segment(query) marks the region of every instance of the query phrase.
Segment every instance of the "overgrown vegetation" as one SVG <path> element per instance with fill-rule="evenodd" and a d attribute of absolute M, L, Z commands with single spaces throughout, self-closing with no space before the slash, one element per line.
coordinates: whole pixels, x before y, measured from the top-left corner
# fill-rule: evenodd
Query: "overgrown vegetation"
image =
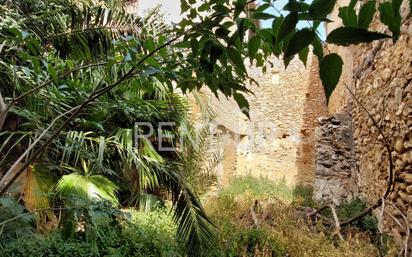
<path fill-rule="evenodd" d="M 379 256 L 379 250 L 376 244 L 375 235 L 377 228 L 376 218 L 369 216 L 361 220 L 352 227 L 345 228 L 343 232 L 345 241 L 339 241 L 328 228 L 320 223 L 313 227 L 311 221 L 305 220 L 304 213 L 299 213 L 295 207 L 307 204 L 321 205 L 313 201 L 310 188 L 298 186 L 294 189 L 288 188 L 284 182 L 271 182 L 266 179 L 259 179 L 251 177 L 234 178 L 229 187 L 221 192 L 217 197 L 209 200 L 205 207 L 221 233 L 219 239 L 219 250 L 215 256 Z M 362 209 L 366 203 L 356 198 L 354 201 L 344 204 L 338 208 L 339 219 L 343 219 Z M 384 246 L 379 246 L 386 251 L 387 256 L 394 256 L 397 252 L 392 242 L 385 237 Z M 293 191 L 297 196 L 291 197 Z"/>
<path fill-rule="evenodd" d="M 337 214 L 340 220 L 347 220 L 353 217 L 357 214 L 364 210 L 368 205 L 366 201 L 358 198 L 353 199 L 353 200 L 341 203 L 341 204 L 337 209 Z M 378 221 L 376 217 L 371 214 L 369 214 L 364 217 L 352 223 L 350 229 L 356 229 L 360 231 L 367 232 L 372 236 L 376 236 L 378 232 Z M 325 211 L 321 213 L 331 217 L 330 209 Z"/>
<path fill-rule="evenodd" d="M 281 180 L 277 182 L 274 182 L 265 178 L 260 178 L 258 179 L 252 176 L 244 176 L 242 177 L 233 177 L 230 182 L 230 186 L 226 188 L 221 192 L 220 191 L 220 196 L 225 197 L 231 197 L 239 195 L 249 195 L 258 199 L 269 199 L 275 197 L 280 197 L 284 201 L 291 202 L 293 199 L 293 190 L 287 184 L 285 180 Z"/>
<path fill-rule="evenodd" d="M 306 205 L 305 199 L 312 199 L 309 188 L 297 186 L 294 190 L 283 181 L 275 182 L 262 178 L 248 177 L 235 177 L 226 189 L 220 192 L 218 196 L 206 199 L 206 208 L 218 230 L 218 246 L 202 252 L 198 255 L 211 257 L 224 256 L 327 256 L 378 256 L 376 233 L 377 229 L 376 218 L 369 216 L 341 232 L 346 236 L 344 241 L 337 240 L 327 228 L 321 225 L 313 226 L 303 216 L 296 212 L 296 206 Z M 64 230 L 58 230 L 48 235 L 18 234 L 6 241 L 2 240 L 0 256 L 64 256 L 71 254 L 78 256 L 171 256 L 184 256 L 184 250 L 175 235 L 177 228 L 172 215 L 165 206 L 154 205 L 151 211 L 144 212 L 131 209 L 119 211 L 108 204 L 98 203 L 89 203 L 82 208 L 77 209 L 79 217 L 73 220 L 82 220 L 73 235 L 68 236 Z M 339 218 L 343 219 L 364 208 L 366 202 L 356 199 L 348 203 L 343 204 L 337 209 Z M 386 256 L 392 256 L 397 251 L 388 237 L 384 237 L 380 246 Z M 23 222 L 34 218 L 29 215 L 20 223 L 20 229 L 31 232 L 32 224 Z M 321 204 L 310 200 L 309 203 Z M 293 196 L 292 192 L 298 192 Z"/>
<path fill-rule="evenodd" d="M 333 10 L 337 0 L 290 1 L 283 7 L 285 14 L 269 13 L 274 1 L 265 0 L 260 6 L 251 7 L 246 0 L 181 1 L 181 9 L 185 18 L 174 27 L 165 24 L 155 8 L 147 17 L 139 17 L 126 11 L 128 1 L 52 0 L 32 0 L 12 1 L 6 0 L 0 2 L 0 150 L 0 197 L 2 254 L 14 255 L 51 256 L 77 255 L 82 256 L 167 256 L 180 255 L 197 256 L 206 251 L 212 254 L 216 245 L 214 226 L 203 208 L 197 193 L 205 192 L 214 179 L 211 170 L 220 157 L 214 155 L 210 164 L 205 166 L 208 130 L 207 125 L 197 131 L 190 117 L 188 100 L 182 93 L 197 94 L 197 90 L 206 85 L 216 97 L 220 93 L 235 100 L 247 116 L 249 104 L 243 94 L 250 93 L 246 82 L 257 83 L 248 75 L 244 59 L 265 71 L 270 67 L 270 57 L 282 57 L 286 67 L 295 56 L 306 64 L 309 50 L 319 59 L 321 76 L 327 97 L 331 94 L 339 79 L 342 68 L 342 59 L 334 53 L 324 55 L 322 41 L 316 30 Z M 300 246 L 310 242 L 318 247 L 309 249 L 316 252 L 333 246 L 321 234 L 300 235 L 281 235 L 273 226 L 283 227 L 281 220 L 286 220 L 283 231 L 299 232 L 287 218 L 291 211 L 284 202 L 294 202 L 289 196 L 294 193 L 282 182 L 274 186 L 267 182 L 251 183 L 250 178 L 243 178 L 217 198 L 216 202 L 222 201 L 223 210 L 209 207 L 216 223 L 222 231 L 220 245 L 215 254 L 297 254 Z M 362 2 L 360 13 L 355 10 L 356 1 L 352 0 L 347 7 L 342 7 L 339 14 L 345 25 L 333 31 L 326 37 L 329 43 L 347 45 L 387 38 L 398 39 L 401 19 L 399 10 L 402 1 L 395 0 L 378 4 L 374 1 Z M 128 223 L 121 208 L 132 207 L 144 211 L 155 210 L 158 202 L 171 202 L 172 216 L 164 216 L 146 212 L 134 215 L 170 220 L 176 225 L 165 237 L 142 230 L 144 220 L 139 220 L 137 227 Z M 254 201 L 267 201 L 271 214 L 265 217 L 273 222 L 250 229 L 247 216 L 241 216 Z M 392 36 L 367 30 L 378 6 L 382 22 L 388 26 Z M 267 19 L 273 20 L 272 28 L 261 28 L 256 24 Z M 211 114 L 203 107 L 203 123 L 210 121 Z M 296 195 L 303 191 L 302 201 L 311 201 L 304 191 L 295 190 Z M 298 21 L 305 21 L 309 27 L 298 28 Z M 235 217 L 244 222 L 239 225 L 230 223 Z M 173 151 L 161 151 L 159 146 L 171 147 Z M 176 232 L 175 236 L 169 238 L 170 232 Z M 164 224 L 151 222 L 156 227 Z M 179 138 L 190 139 L 181 143 Z M 285 239 L 293 242 L 286 246 Z M 225 242 L 233 234 L 233 240 Z M 22 235 L 31 239 L 22 240 Z"/>
<path fill-rule="evenodd" d="M 55 256 L 73 256 L 86 257 L 97 256 L 124 257 L 129 256 L 176 257 L 184 255 L 184 250 L 175 238 L 176 230 L 176 226 L 173 222 L 173 217 L 170 212 L 163 208 L 158 208 L 151 212 L 140 212 L 133 210 L 124 210 L 120 212 L 118 210 L 111 208 L 102 209 L 92 204 L 93 207 L 88 206 L 87 210 L 95 209 L 88 220 L 82 220 L 82 227 L 78 227 L 75 233 L 69 237 L 64 230 L 59 230 L 47 235 L 17 234 L 16 237 L 0 244 L 0 256 L 8 257 L 13 256 L 19 257 L 32 256 L 44 257 Z M 110 219 L 106 216 L 110 211 L 114 214 Z M 32 228 L 26 225 L 19 228 Z"/>
<path fill-rule="evenodd" d="M 166 42 L 173 34 L 155 8 L 144 18 L 127 13 L 122 3 L 109 1 L 96 5 L 91 1 L 52 1 L 5 1 L 0 7 L 1 17 L 0 21 L 1 57 L 0 76 L 3 84 L 0 92 L 2 104 L 6 101 L 8 110 L 1 110 L 0 152 L 1 192 L 20 198 L 27 211 L 34 211 L 32 217 L 35 221 L 37 229 L 44 232 L 59 228 L 70 238 L 74 237 L 77 227 L 88 218 L 93 219 L 88 212 L 78 212 L 85 202 L 103 200 L 111 203 L 112 207 L 133 206 L 143 210 L 151 206 L 151 202 L 173 200 L 174 219 L 179 228 L 176 232 L 180 243 L 186 245 L 188 254 L 194 254 L 203 246 L 213 242 L 212 227 L 194 190 L 203 182 L 206 187 L 214 181 L 203 162 L 209 160 L 204 152 L 207 147 L 208 127 L 198 130 L 190 119 L 188 101 L 172 86 L 173 68 L 168 72 L 160 67 L 155 67 L 156 58 L 142 70 L 131 73 L 138 59 L 152 51 L 155 44 Z M 207 124 L 211 117 L 206 104 L 201 102 L 202 122 Z M 112 89 L 109 94 L 100 95 L 110 84 L 116 84 L 121 79 L 121 87 Z M 174 49 L 161 50 L 160 56 L 170 59 Z M 83 105 L 84 100 L 97 95 L 99 99 Z M 191 177 L 198 178 L 205 173 L 203 180 L 187 179 Z M 203 142 L 203 147 L 194 147 L 199 142 Z M 187 139 L 184 144 L 180 144 L 181 138 Z M 201 100 L 201 93 L 193 93 Z M 162 151 L 162 146 L 173 150 Z"/>

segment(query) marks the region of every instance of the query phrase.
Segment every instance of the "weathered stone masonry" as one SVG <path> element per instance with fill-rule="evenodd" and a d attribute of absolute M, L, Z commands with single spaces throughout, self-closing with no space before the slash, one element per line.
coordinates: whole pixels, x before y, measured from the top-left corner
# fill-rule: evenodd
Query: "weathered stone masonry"
<path fill-rule="evenodd" d="M 263 74 L 260 68 L 248 67 L 248 73 L 258 81 L 259 85 L 247 85 L 254 94 L 246 95 L 250 105 L 250 120 L 240 112 L 239 108 L 235 102 L 222 96 L 217 99 L 211 95 L 210 102 L 217 115 L 215 121 L 218 125 L 224 127 L 226 132 L 232 134 L 224 145 L 228 144 L 224 151 L 223 174 L 222 182 L 226 185 L 230 177 L 250 175 L 257 177 L 263 177 L 273 180 L 285 179 L 290 184 L 299 183 L 303 180 L 309 183 L 313 183 L 313 157 L 308 161 L 306 166 L 299 164 L 303 163 L 302 157 L 308 159 L 304 153 L 300 159 L 300 151 L 297 151 L 298 147 L 305 139 L 302 130 L 306 120 L 304 117 L 306 109 L 310 108 L 307 104 L 308 98 L 312 99 L 316 94 L 308 95 L 309 90 L 310 70 L 297 60 L 292 61 L 289 67 L 285 70 L 280 60 L 272 60 L 275 64 L 273 69 Z M 309 135 L 311 130 L 307 125 L 305 130 Z"/>
<path fill-rule="evenodd" d="M 392 150 L 391 155 L 395 163 L 394 171 L 397 183 L 393 193 L 391 193 L 386 209 L 396 218 L 401 219 L 402 212 L 412 222 L 412 169 L 412 49 L 412 26 L 408 1 L 404 1 L 401 8 L 403 20 L 399 41 L 385 40 L 344 48 L 329 46 L 332 50 L 342 55 L 345 62 L 344 73 L 338 86 L 330 100 L 329 107 L 330 113 L 345 113 L 351 116 L 353 127 L 353 149 L 356 161 L 351 168 L 351 177 L 356 179 L 352 191 L 359 190 L 359 194 L 371 202 L 375 202 L 382 197 L 387 187 L 389 175 L 388 168 L 388 153 L 385 147 L 383 137 L 374 125 L 368 114 L 363 108 L 365 108 L 376 121 L 383 132 Z M 386 216 L 383 222 L 386 228 L 399 238 L 407 232 L 396 225 L 390 217 Z M 387 28 L 378 21 L 380 17 L 375 17 L 371 30 L 382 32 L 391 34 Z M 353 92 L 357 100 L 349 93 L 347 87 Z M 319 196 L 327 192 L 317 192 Z M 318 138 L 319 143 L 322 139 L 324 135 Z M 347 162 L 351 162 L 348 158 Z"/>
<path fill-rule="evenodd" d="M 350 115 L 343 113 L 333 115 L 329 118 L 318 118 L 319 126 L 316 130 L 316 138 L 318 139 L 316 143 L 315 196 L 317 200 L 331 201 L 338 205 L 343 200 L 353 198 L 357 193 L 356 179 L 353 174 L 356 174 L 355 165 L 356 161 L 354 153 L 354 141 L 352 135 L 352 123 Z"/>

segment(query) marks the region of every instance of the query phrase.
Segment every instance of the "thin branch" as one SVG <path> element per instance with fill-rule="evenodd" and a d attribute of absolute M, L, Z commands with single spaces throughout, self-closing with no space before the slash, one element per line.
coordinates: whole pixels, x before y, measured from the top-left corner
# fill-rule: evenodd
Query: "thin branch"
<path fill-rule="evenodd" d="M 394 173 L 394 164 L 391 152 L 392 152 L 391 147 L 387 138 L 375 119 L 365 107 L 359 100 L 348 86 L 344 83 L 345 86 L 353 98 L 362 109 L 367 113 L 368 117 L 372 120 L 373 124 L 377 129 L 379 134 L 382 136 L 385 148 L 388 152 L 389 164 L 389 178 L 386 190 L 382 198 L 380 198 L 377 202 L 360 213 L 354 217 L 346 221 L 341 223 L 341 226 L 345 226 L 350 224 L 355 221 L 362 218 L 377 208 L 381 205 L 383 200 L 387 198 L 392 190 L 395 184 Z"/>
<path fill-rule="evenodd" d="M 377 240 L 376 245 L 378 249 L 380 257 L 384 257 L 383 250 L 382 252 L 381 246 L 383 243 L 382 237 L 384 229 L 383 224 L 385 209 L 385 199 L 382 199 L 382 204 L 380 214 L 378 220 L 378 228 L 379 232 L 378 234 L 379 238 Z"/>
<path fill-rule="evenodd" d="M 406 230 L 404 227 L 397 218 L 395 218 L 392 214 L 385 210 L 385 214 L 389 216 L 391 218 L 392 218 L 395 223 L 400 227 L 405 230 Z"/>
<path fill-rule="evenodd" d="M 84 33 L 90 31 L 104 30 L 108 30 L 122 32 L 126 32 L 132 30 L 130 29 L 134 29 L 132 27 L 128 27 L 114 26 L 101 26 L 97 27 L 93 27 L 85 28 L 74 30 L 64 32 L 56 34 L 51 35 L 43 38 L 43 40 L 49 40 L 58 37 L 63 36 L 72 35 L 80 33 Z"/>
<path fill-rule="evenodd" d="M 316 218 L 318 218 L 322 220 L 328 225 L 334 224 L 333 223 L 333 221 L 332 221 L 327 217 L 318 213 L 315 212 L 311 215 L 315 215 L 316 213 Z"/>
<path fill-rule="evenodd" d="M 378 222 L 378 228 L 380 233 L 382 234 L 383 232 L 383 221 L 384 217 L 385 205 L 385 199 L 382 198 L 382 202 L 380 214 Z"/>
<path fill-rule="evenodd" d="M 408 256 L 409 248 L 410 228 L 409 219 L 401 212 L 397 206 L 392 203 L 388 201 L 388 204 L 392 207 L 399 212 L 403 219 L 405 224 L 405 227 L 403 227 L 397 219 L 387 212 L 388 216 L 395 220 L 396 223 L 404 230 L 406 234 L 404 242 L 404 250 L 403 248 L 404 253 L 404 257 L 406 257 Z M 402 250 L 401 251 L 402 253 Z"/>
<path fill-rule="evenodd" d="M 250 206 L 250 210 L 252 217 L 252 221 L 253 219 L 254 225 L 255 227 L 259 227 L 260 222 L 259 221 L 256 214 L 255 209 L 257 209 L 258 205 L 258 201 L 257 200 Z"/>
<path fill-rule="evenodd" d="M 4 124 L 7 114 L 7 109 L 8 109 L 6 105 L 2 96 L 1 91 L 0 94 L 0 132 Z"/>
<path fill-rule="evenodd" d="M 34 141 L 25 151 L 13 164 L 5 174 L 0 181 L 0 185 L 6 184 L 7 183 L 6 178 L 8 178 L 8 175 L 12 173 L 16 168 L 18 165 L 30 152 L 40 141 L 54 125 L 57 120 L 64 116 L 65 116 L 79 108 L 79 106 L 77 106 L 62 114 L 55 118 L 50 124 Z"/>
<path fill-rule="evenodd" d="M 4 195 L 7 190 L 14 182 L 24 171 L 27 167 L 37 159 L 50 144 L 71 121 L 90 103 L 101 96 L 105 94 L 125 81 L 131 77 L 136 69 L 148 59 L 161 50 L 166 47 L 170 45 L 174 42 L 194 29 L 201 25 L 201 22 L 191 29 L 188 30 L 177 35 L 173 38 L 162 45 L 158 47 L 143 58 L 121 78 L 113 84 L 102 88 L 92 93 L 77 109 L 51 136 L 43 145 L 38 148 L 7 183 L 1 188 L 0 193 L 0 197 Z M 212 18 L 217 18 L 223 14 L 212 15 Z M 247 4 L 257 1 L 255 0 L 250 0 Z M 230 9 L 234 11 L 234 8 Z"/>
<path fill-rule="evenodd" d="M 0 46 L 0 55 L 7 41 L 6 39 Z"/>
<path fill-rule="evenodd" d="M 344 84 L 346 88 L 352 96 L 357 103 L 365 112 L 371 120 L 372 121 L 374 126 L 377 128 L 379 133 L 382 137 L 386 148 L 389 152 L 390 154 L 391 149 L 390 144 L 386 136 L 383 132 L 377 121 L 376 121 L 372 115 L 361 102 L 357 98 L 353 92 L 348 86 L 345 82 Z"/>
<path fill-rule="evenodd" d="M 329 204 L 325 204 L 327 205 L 324 205 L 316 210 L 313 214 L 318 213 L 328 208 L 329 206 Z"/>
<path fill-rule="evenodd" d="M 333 218 L 334 220 L 335 230 L 334 234 L 337 234 L 340 240 L 343 241 L 344 239 L 341 233 L 340 232 L 341 228 L 338 217 L 336 211 L 336 210 L 333 205 L 332 205 L 327 206 L 331 209 Z"/>
<path fill-rule="evenodd" d="M 308 214 L 308 217 L 312 217 L 314 215 L 327 222 L 329 226 L 333 224 L 335 228 L 335 233 L 334 231 L 333 235 L 338 235 L 338 236 L 340 240 L 345 240 L 340 232 L 341 230 L 341 224 L 340 224 L 336 210 L 336 208 L 331 204 L 327 204 Z M 329 218 L 328 218 L 320 214 L 320 212 L 328 208 L 331 209 L 333 220 L 332 222 Z"/>
<path fill-rule="evenodd" d="M 4 221 L 0 223 L 0 226 L 4 226 L 5 224 L 10 222 L 21 218 L 25 216 L 30 215 L 37 212 L 48 211 L 48 210 L 57 211 L 65 210 L 70 209 L 80 209 L 80 207 L 59 207 L 57 208 L 50 207 L 46 208 L 36 209 L 26 213 L 24 213 L 20 215 L 14 217 L 10 219 Z"/>

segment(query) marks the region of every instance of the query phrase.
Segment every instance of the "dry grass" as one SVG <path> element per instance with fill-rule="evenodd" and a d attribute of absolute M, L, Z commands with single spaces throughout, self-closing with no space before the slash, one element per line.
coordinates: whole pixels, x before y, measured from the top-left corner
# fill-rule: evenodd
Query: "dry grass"
<path fill-rule="evenodd" d="M 315 227 L 307 225 L 303 220 L 299 218 L 289 198 L 285 199 L 274 194 L 276 188 L 269 188 L 265 190 L 259 189 L 259 194 L 253 191 L 253 184 L 248 189 L 242 192 L 231 188 L 208 200 L 205 204 L 206 211 L 212 218 L 220 233 L 220 246 L 224 256 L 249 256 L 264 257 L 268 256 L 315 257 L 329 257 L 340 256 L 367 257 L 380 256 L 376 245 L 372 244 L 367 234 L 356 232 L 350 233 L 350 236 L 345 236 L 345 240 L 341 241 L 331 235 L 326 228 L 319 224 Z M 396 256 L 396 249 L 391 246 L 387 252 L 386 256 Z M 229 187 L 240 187 L 235 182 Z M 263 193 L 269 191 L 271 195 Z M 280 185 L 275 183 L 272 187 Z M 285 192 L 284 188 L 279 192 Z"/>

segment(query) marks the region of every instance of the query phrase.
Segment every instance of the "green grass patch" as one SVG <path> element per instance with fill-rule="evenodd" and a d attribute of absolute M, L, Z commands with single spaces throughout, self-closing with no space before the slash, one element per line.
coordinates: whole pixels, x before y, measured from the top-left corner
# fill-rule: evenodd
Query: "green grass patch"
<path fill-rule="evenodd" d="M 235 177 L 230 181 L 230 185 L 221 192 L 220 193 L 221 196 L 228 196 L 249 195 L 256 198 L 263 199 L 267 198 L 276 197 L 286 201 L 293 201 L 293 190 L 287 184 L 285 180 L 280 180 L 275 182 L 263 177 L 258 178 L 250 176 L 245 176 L 243 177 Z"/>

